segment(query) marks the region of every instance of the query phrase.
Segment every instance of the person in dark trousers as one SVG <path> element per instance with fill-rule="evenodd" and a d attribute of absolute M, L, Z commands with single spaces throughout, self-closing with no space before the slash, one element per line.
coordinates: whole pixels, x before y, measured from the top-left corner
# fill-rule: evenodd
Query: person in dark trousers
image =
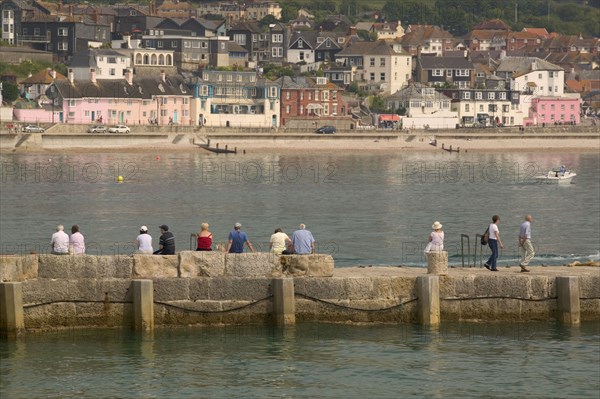
<path fill-rule="evenodd" d="M 153 253 L 155 254 L 166 255 L 175 255 L 175 238 L 172 232 L 169 231 L 169 227 L 163 224 L 159 227 L 161 231 L 161 235 L 159 239 L 159 249 Z"/>

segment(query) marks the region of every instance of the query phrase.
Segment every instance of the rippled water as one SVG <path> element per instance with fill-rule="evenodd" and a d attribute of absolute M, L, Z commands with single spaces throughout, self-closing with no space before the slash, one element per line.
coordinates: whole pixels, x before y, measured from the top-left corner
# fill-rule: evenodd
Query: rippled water
<path fill-rule="evenodd" d="M 597 398 L 600 391 L 600 323 L 585 323 L 578 327 L 562 327 L 552 323 L 481 325 L 477 324 L 445 325 L 438 331 L 410 325 L 357 326 L 318 324 L 304 324 L 284 329 L 260 326 L 158 330 L 149 337 L 118 330 L 69 331 L 27 335 L 18 341 L 0 341 L 0 393 L 3 398 L 106 398 L 110 397 L 127 398 L 392 398 L 408 397 L 437 398 Z"/>
<path fill-rule="evenodd" d="M 446 247 L 454 264 L 461 264 L 461 234 L 469 234 L 473 246 L 475 233 L 483 233 L 493 213 L 501 216 L 500 230 L 507 245 L 501 256 L 501 263 L 515 263 L 518 227 L 524 214 L 530 212 L 534 215 L 533 234 L 538 256 L 533 264 L 560 264 L 574 260 L 598 259 L 600 235 L 598 228 L 600 217 L 600 158 L 599 154 L 553 153 L 406 153 L 389 151 L 299 155 L 262 153 L 232 156 L 215 155 L 203 152 L 177 153 L 117 153 L 54 155 L 1 155 L 2 199 L 0 203 L 0 240 L 3 253 L 48 252 L 50 236 L 56 224 L 79 224 L 91 254 L 132 253 L 134 240 L 140 225 L 148 225 L 156 243 L 159 233 L 157 225 L 167 223 L 176 236 L 178 249 L 190 249 L 190 233 L 198 231 L 200 222 L 209 221 L 216 241 L 224 242 L 234 223 L 240 221 L 257 248 L 267 251 L 269 236 L 277 226 L 290 234 L 301 221 L 314 233 L 319 251 L 333 254 L 338 266 L 362 264 L 392 264 L 421 265 L 426 263 L 422 253 L 433 220 L 442 221 L 446 235 Z M 572 185 L 560 186 L 536 183 L 534 177 L 559 164 L 566 164 L 578 173 Z M 118 175 L 124 176 L 124 184 L 115 183 Z"/>

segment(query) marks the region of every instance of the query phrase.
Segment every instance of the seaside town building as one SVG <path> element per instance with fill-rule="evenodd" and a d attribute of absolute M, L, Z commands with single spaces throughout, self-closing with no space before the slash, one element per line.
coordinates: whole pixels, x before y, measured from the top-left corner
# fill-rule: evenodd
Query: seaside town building
<path fill-rule="evenodd" d="M 121 123 L 130 125 L 147 124 L 167 125 L 171 124 L 188 125 L 193 122 L 190 117 L 190 104 L 192 95 L 182 78 L 175 76 L 167 76 L 164 72 L 154 78 L 133 78 L 132 71 L 127 71 L 124 79 L 96 79 L 95 72 L 92 68 L 89 78 L 84 80 L 75 80 L 73 70 L 69 71 L 68 79 L 56 80 L 46 89 L 46 95 L 51 101 L 52 106 L 40 109 L 24 110 L 14 110 L 17 120 L 31 122 L 86 124 L 100 123 L 109 124 Z"/>
<path fill-rule="evenodd" d="M 370 89 L 380 90 L 385 93 L 394 93 L 407 84 L 411 77 L 412 71 L 412 63 L 411 56 L 402 50 L 401 46 L 397 43 L 380 40 L 373 42 L 354 42 L 336 54 L 336 62 L 341 65 L 347 67 L 355 67 L 356 71 L 353 80 L 361 82 L 362 85 Z"/>
<path fill-rule="evenodd" d="M 285 76 L 278 79 L 281 86 L 281 126 L 289 125 L 291 121 L 308 121 L 308 127 L 313 126 L 318 123 L 320 118 L 324 118 L 347 117 L 348 104 L 343 100 L 344 90 L 336 85 L 330 82 L 324 77 L 311 78 L 307 77 L 291 77 Z"/>
<path fill-rule="evenodd" d="M 378 11 L 370 21 L 352 21 L 345 15 L 328 15 L 316 27 L 311 12 L 299 9 L 297 18 L 289 23 L 274 22 L 282 17 L 282 9 L 276 2 L 266 1 L 193 3 L 173 0 L 152 1 L 146 5 L 118 3 L 113 7 L 43 2 L 39 0 L 4 0 L 0 6 L 3 42 L 16 46 L 0 49 L 4 62 L 20 62 L 26 57 L 37 58 L 40 52 L 66 65 L 70 72 L 65 80 L 75 88 L 87 83 L 103 92 L 119 87 L 129 93 L 128 84 L 147 92 L 139 97 L 139 110 L 121 108 L 121 96 L 108 107 L 108 99 L 99 95 L 96 113 L 79 105 L 80 98 L 67 97 L 64 83 L 53 82 L 51 69 L 29 77 L 4 76 L 4 82 L 12 79 L 21 84 L 21 96 L 30 101 L 22 101 L 20 105 L 34 108 L 14 112 L 16 119 L 29 118 L 29 113 L 46 113 L 35 118 L 67 123 L 98 120 L 99 112 L 104 121 L 166 124 L 170 123 L 217 126 L 279 126 L 300 118 L 318 117 L 341 118 L 351 113 L 340 93 L 359 94 L 349 101 L 363 119 L 375 121 L 370 109 L 359 106 L 366 96 L 382 96 L 393 110 L 405 109 L 406 118 L 433 118 L 427 126 L 448 125 L 453 117 L 459 126 L 528 125 L 581 122 L 581 114 L 592 115 L 598 112 L 600 39 L 550 33 L 544 28 L 524 28 L 516 33 L 499 18 L 479 23 L 463 38 L 456 38 L 442 27 L 415 24 L 402 26 L 400 21 L 387 21 Z M 47 99 L 48 89 L 61 90 L 61 105 Z M 171 95 L 181 99 L 181 103 L 164 101 L 159 89 L 160 84 Z M 178 92 L 166 88 L 175 81 L 183 85 Z M 91 92 L 85 92 L 81 98 L 96 104 Z M 147 103 L 158 99 L 164 107 L 154 108 Z M 305 91 L 306 98 L 300 101 L 294 94 Z M 168 78 L 160 83 L 161 72 Z M 138 104 L 133 95 L 128 101 Z M 415 129 L 423 124 L 416 120 Z"/>
<path fill-rule="evenodd" d="M 262 78 L 255 72 L 204 70 L 199 77 L 194 78 L 192 82 L 193 96 L 191 110 L 194 119 L 193 123 L 200 126 L 221 127 L 261 127 L 265 128 L 278 127 L 280 123 L 280 87 L 279 83 Z"/>

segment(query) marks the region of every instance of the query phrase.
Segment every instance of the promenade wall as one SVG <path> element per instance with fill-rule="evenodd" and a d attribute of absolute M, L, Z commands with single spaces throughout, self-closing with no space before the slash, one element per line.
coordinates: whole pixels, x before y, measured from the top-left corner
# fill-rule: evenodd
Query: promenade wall
<path fill-rule="evenodd" d="M 174 256 L 141 255 L 125 256 L 64 256 L 46 255 L 0 256 L 0 277 L 4 285 L 16 282 L 20 283 L 25 330 L 94 327 L 129 327 L 133 325 L 134 301 L 134 283 L 140 280 L 151 281 L 153 293 L 153 323 L 158 326 L 179 326 L 199 324 L 255 324 L 272 323 L 274 319 L 274 282 L 281 278 L 293 281 L 292 300 L 295 306 L 294 315 L 296 321 L 330 322 L 405 323 L 419 322 L 420 290 L 418 280 L 428 276 L 425 268 L 335 268 L 330 255 L 278 257 L 270 254 L 226 254 L 219 252 L 206 253 L 184 251 Z M 571 279 L 578 287 L 575 300 L 579 303 L 581 320 L 600 320 L 600 268 L 561 268 L 545 273 L 486 273 L 476 269 L 451 269 L 448 275 L 439 276 L 439 310 L 441 322 L 480 321 L 486 322 L 550 320 L 559 319 L 559 304 L 556 281 L 564 276 L 575 276 Z"/>

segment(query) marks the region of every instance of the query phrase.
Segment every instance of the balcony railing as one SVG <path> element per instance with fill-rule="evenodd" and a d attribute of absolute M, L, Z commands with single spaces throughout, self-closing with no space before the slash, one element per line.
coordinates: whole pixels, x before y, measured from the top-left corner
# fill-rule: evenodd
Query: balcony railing
<path fill-rule="evenodd" d="M 51 35 L 49 34 L 47 35 L 23 35 L 18 38 L 19 41 L 24 42 L 50 43 L 51 39 Z"/>

